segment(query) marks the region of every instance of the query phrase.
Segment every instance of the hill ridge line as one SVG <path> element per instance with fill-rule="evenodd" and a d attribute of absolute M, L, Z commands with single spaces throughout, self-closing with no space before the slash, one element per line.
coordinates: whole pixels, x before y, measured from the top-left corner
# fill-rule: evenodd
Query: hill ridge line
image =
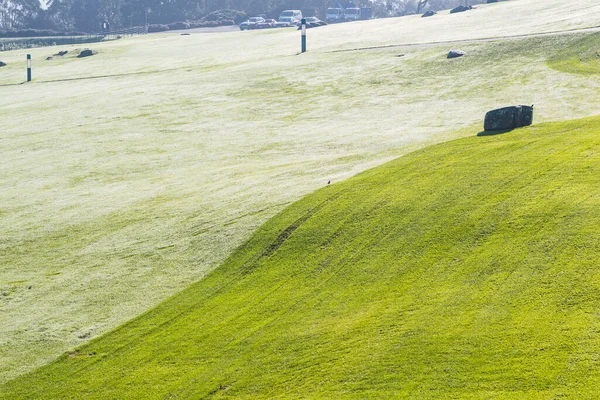
<path fill-rule="evenodd" d="M 569 30 L 556 31 L 537 33 L 516 35 L 468 39 L 453 40 L 447 41 L 441 41 L 418 43 L 396 44 L 376 46 L 371 46 L 348 49 L 342 49 L 324 52 L 327 53 L 338 53 L 360 51 L 384 49 L 407 47 L 421 47 L 434 46 L 448 44 L 476 43 L 522 39 L 538 37 L 543 37 L 566 34 L 589 33 L 600 32 L 600 25 L 596 26 L 585 28 L 580 28 Z"/>

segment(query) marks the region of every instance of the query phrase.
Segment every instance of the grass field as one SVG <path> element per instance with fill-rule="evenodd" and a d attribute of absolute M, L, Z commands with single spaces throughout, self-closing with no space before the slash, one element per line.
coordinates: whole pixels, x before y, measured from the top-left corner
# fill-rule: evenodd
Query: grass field
<path fill-rule="evenodd" d="M 595 34 L 581 39 L 570 44 L 568 48 L 550 58 L 549 62 L 549 66 L 559 71 L 584 75 L 591 76 L 600 74 L 600 39 Z"/>
<path fill-rule="evenodd" d="M 486 110 L 512 103 L 536 104 L 536 121 L 563 120 L 600 114 L 600 83 L 595 77 L 553 65 L 552 60 L 575 57 L 569 51 L 585 42 L 596 43 L 598 34 L 568 35 L 460 45 L 469 56 L 449 62 L 444 55 L 456 45 L 418 46 L 336 53 L 330 51 L 359 47 L 537 33 L 599 25 L 596 1 L 582 0 L 566 8 L 565 2 L 521 0 L 485 6 L 459 16 L 442 14 L 432 23 L 412 17 L 321 28 L 309 31 L 309 53 L 296 57 L 300 39 L 296 31 L 238 32 L 215 35 L 156 35 L 89 46 L 100 53 L 88 59 L 77 59 L 75 46 L 66 57 L 44 61 L 63 47 L 30 50 L 34 60 L 34 82 L 23 86 L 25 51 L 0 53 L 0 59 L 9 65 L 0 70 L 0 153 L 0 230 L 0 381 L 5 381 L 50 361 L 63 353 L 121 325 L 205 276 L 221 263 L 261 225 L 291 203 L 331 181 L 335 183 L 421 147 L 477 133 Z M 490 24 L 491 15 L 506 23 Z M 527 10 L 537 10 L 533 21 Z"/>
<path fill-rule="evenodd" d="M 221 267 L 196 284 L 121 328 L 65 355 L 56 362 L 0 388 L 0 396 L 7 399 L 134 398 L 461 398 L 486 399 L 595 398 L 598 386 L 600 338 L 598 253 L 600 213 L 600 117 L 575 122 L 544 124 L 500 135 L 461 139 L 413 153 L 304 198 L 267 223 Z"/>

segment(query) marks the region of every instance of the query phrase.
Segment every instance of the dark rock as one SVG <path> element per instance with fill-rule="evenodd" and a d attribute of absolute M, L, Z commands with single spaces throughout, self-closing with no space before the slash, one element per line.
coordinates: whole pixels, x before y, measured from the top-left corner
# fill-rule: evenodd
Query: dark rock
<path fill-rule="evenodd" d="M 48 56 L 50 57 L 48 57 L 44 60 L 49 61 L 53 59 L 53 57 Z"/>
<path fill-rule="evenodd" d="M 453 50 L 449 52 L 447 57 L 448 59 L 452 59 L 462 57 L 466 55 L 467 54 L 463 51 L 457 50 Z"/>
<path fill-rule="evenodd" d="M 56 54 L 53 55 L 55 56 L 63 56 L 67 54 L 69 52 L 65 50 L 63 51 L 61 51 Z"/>
<path fill-rule="evenodd" d="M 433 16 L 437 14 L 435 11 L 430 10 L 430 11 L 425 12 L 421 17 L 423 18 L 424 17 L 429 17 Z"/>
<path fill-rule="evenodd" d="M 7 65 L 6 63 L 0 61 L 0 67 L 3 67 Z"/>
<path fill-rule="evenodd" d="M 533 106 L 527 106 L 522 105 L 516 106 L 506 107 L 490 111 L 485 115 L 484 130 L 486 131 L 503 130 L 508 130 L 531 125 L 533 122 Z"/>
<path fill-rule="evenodd" d="M 450 14 L 464 12 L 470 10 L 474 9 L 473 8 L 472 6 L 465 6 L 461 5 L 455 8 L 450 11 Z"/>
<path fill-rule="evenodd" d="M 79 55 L 76 57 L 81 58 L 92 56 L 96 54 L 98 54 L 97 53 L 89 49 L 84 49 L 86 50 L 81 51 Z"/>

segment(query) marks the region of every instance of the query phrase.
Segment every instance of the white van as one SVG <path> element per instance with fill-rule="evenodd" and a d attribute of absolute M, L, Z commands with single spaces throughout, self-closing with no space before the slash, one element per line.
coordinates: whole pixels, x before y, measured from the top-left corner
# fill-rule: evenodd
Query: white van
<path fill-rule="evenodd" d="M 347 8 L 345 11 L 345 20 L 348 21 L 356 21 L 361 19 L 361 9 L 359 8 Z"/>
<path fill-rule="evenodd" d="M 286 10 L 281 13 L 281 14 L 279 18 L 280 22 L 283 18 L 284 21 L 288 19 L 288 18 L 291 19 L 292 24 L 299 24 L 303 18 L 302 13 L 300 10 Z"/>
<path fill-rule="evenodd" d="M 344 13 L 343 9 L 339 8 L 328 8 L 326 12 L 326 21 L 330 23 L 340 22 L 344 20 Z"/>

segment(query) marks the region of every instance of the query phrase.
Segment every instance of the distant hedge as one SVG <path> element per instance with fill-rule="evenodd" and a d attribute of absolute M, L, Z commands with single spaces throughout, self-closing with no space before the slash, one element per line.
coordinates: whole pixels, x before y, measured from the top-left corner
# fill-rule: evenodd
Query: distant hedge
<path fill-rule="evenodd" d="M 234 20 L 221 20 L 213 21 L 201 20 L 196 21 L 185 21 L 176 22 L 168 24 L 155 24 L 149 25 L 148 30 L 150 32 L 160 32 L 172 30 L 181 30 L 199 28 L 211 28 L 221 26 L 231 26 L 236 24 Z"/>
<path fill-rule="evenodd" d="M 190 24 L 186 22 L 176 22 L 166 25 L 168 26 L 170 30 L 179 30 L 188 29 L 190 28 Z"/>
<path fill-rule="evenodd" d="M 87 35 L 87 33 L 81 32 L 60 32 L 52 30 L 44 29 L 21 29 L 19 30 L 0 30 L 0 38 L 22 38 L 45 37 L 74 36 L 82 36 Z"/>
<path fill-rule="evenodd" d="M 222 10 L 218 10 L 211 13 L 203 17 L 202 20 L 209 21 L 235 21 L 232 25 L 240 23 L 248 19 L 248 15 L 244 12 L 236 10 L 228 9 L 224 9 Z"/>
<path fill-rule="evenodd" d="M 167 31 L 170 29 L 168 25 L 160 24 L 152 24 L 148 26 L 148 32 L 158 32 Z"/>

